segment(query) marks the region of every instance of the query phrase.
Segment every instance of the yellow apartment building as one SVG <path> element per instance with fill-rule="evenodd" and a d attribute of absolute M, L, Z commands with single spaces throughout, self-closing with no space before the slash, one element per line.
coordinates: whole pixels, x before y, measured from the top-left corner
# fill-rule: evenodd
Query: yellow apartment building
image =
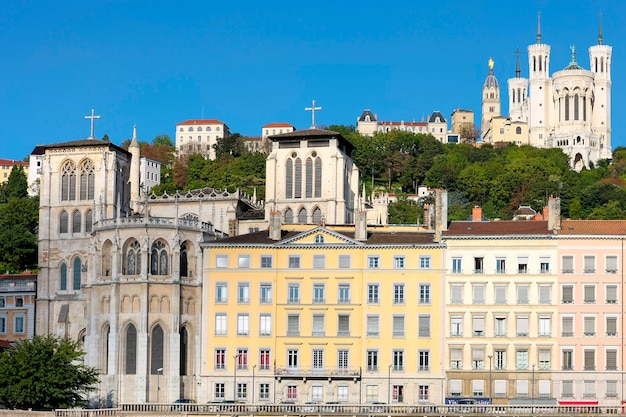
<path fill-rule="evenodd" d="M 307 402 L 436 404 L 442 402 L 444 385 L 442 332 L 443 328 L 443 246 L 434 240 L 434 233 L 406 227 L 365 227 L 363 215 L 355 226 L 280 225 L 280 221 L 271 222 L 270 229 L 204 244 L 204 277 L 203 290 L 201 376 L 205 396 L 210 400 L 235 400 L 251 402 Z"/>

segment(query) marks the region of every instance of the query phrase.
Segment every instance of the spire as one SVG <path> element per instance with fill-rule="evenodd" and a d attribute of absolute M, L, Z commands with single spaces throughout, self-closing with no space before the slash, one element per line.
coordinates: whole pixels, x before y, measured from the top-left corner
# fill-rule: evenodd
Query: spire
<path fill-rule="evenodd" d="M 133 136 L 131 141 L 131 145 L 138 145 L 137 138 L 136 132 L 137 133 L 136 125 L 134 125 L 133 128 Z"/>
<path fill-rule="evenodd" d="M 537 44 L 541 44 L 542 42 L 542 37 L 541 33 L 540 20 L 541 12 L 538 12 L 537 17 L 538 15 L 538 25 L 537 40 Z"/>
<path fill-rule="evenodd" d="M 518 47 L 516 50 L 516 65 L 515 78 L 519 78 L 518 79 L 521 77 L 520 62 L 520 50 Z"/>
<path fill-rule="evenodd" d="M 600 11 L 599 16 L 599 32 L 598 41 L 598 45 L 602 45 L 603 43 L 602 24 L 602 14 Z"/>

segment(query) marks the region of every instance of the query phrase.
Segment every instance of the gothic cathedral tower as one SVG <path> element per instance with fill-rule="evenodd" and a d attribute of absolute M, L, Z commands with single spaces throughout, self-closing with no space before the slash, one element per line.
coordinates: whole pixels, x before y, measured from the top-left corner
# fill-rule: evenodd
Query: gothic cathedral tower
<path fill-rule="evenodd" d="M 516 52 L 517 57 L 516 62 L 516 67 L 515 78 L 508 79 L 509 101 L 509 116 L 513 122 L 528 122 L 528 79 L 521 77 L 520 60 L 520 52 L 518 48 Z"/>
<path fill-rule="evenodd" d="M 549 126 L 551 126 L 551 115 L 549 109 L 551 105 L 550 99 L 551 91 L 551 81 L 549 69 L 550 57 L 550 46 L 542 43 L 542 39 L 540 21 L 540 13 L 538 16 L 538 31 L 536 44 L 528 45 L 530 95 L 529 106 L 529 128 L 530 144 L 537 147 L 543 147 L 546 139 L 549 133 Z"/>

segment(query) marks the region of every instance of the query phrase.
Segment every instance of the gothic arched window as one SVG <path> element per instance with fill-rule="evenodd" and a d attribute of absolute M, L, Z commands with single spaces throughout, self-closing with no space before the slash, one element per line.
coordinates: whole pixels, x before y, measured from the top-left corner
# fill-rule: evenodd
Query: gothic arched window
<path fill-rule="evenodd" d="M 320 157 L 315 158 L 314 166 L 315 170 L 314 179 L 314 197 L 319 198 L 321 197 L 322 181 L 322 162 Z"/>
<path fill-rule="evenodd" d="M 188 333 L 186 327 L 182 327 L 180 334 L 180 361 L 179 365 L 180 369 L 180 375 L 187 375 L 188 361 L 189 351 Z"/>
<path fill-rule="evenodd" d="M 92 232 L 93 226 L 93 214 L 92 210 L 88 210 L 86 213 L 85 220 L 85 232 L 89 233 Z"/>
<path fill-rule="evenodd" d="M 129 275 L 136 275 L 140 274 L 141 264 L 141 250 L 140 245 L 138 241 L 134 241 L 129 247 L 127 254 L 126 261 L 126 273 Z"/>
<path fill-rule="evenodd" d="M 284 216 L 284 220 L 285 224 L 293 224 L 293 212 L 289 207 L 285 212 Z"/>
<path fill-rule="evenodd" d="M 312 220 L 314 224 L 320 224 L 322 215 L 321 214 L 321 209 L 318 207 L 317 207 L 313 210 L 312 219 Z"/>
<path fill-rule="evenodd" d="M 164 333 L 162 328 L 158 325 L 153 329 L 152 333 L 150 350 L 151 354 L 150 367 L 151 374 L 155 375 L 156 374 L 162 373 L 163 366 L 164 362 Z"/>
<path fill-rule="evenodd" d="M 188 275 L 188 258 L 187 247 L 186 243 L 182 243 L 184 244 L 181 244 L 180 257 L 180 276 L 183 277 L 187 277 Z"/>
<path fill-rule="evenodd" d="M 104 371 L 105 374 L 108 374 L 108 368 L 109 346 L 109 342 L 110 326 L 106 325 L 103 332 L 102 337 L 103 354 L 101 357 L 102 363 L 101 367 Z"/>
<path fill-rule="evenodd" d="M 302 163 L 300 158 L 295 159 L 294 170 L 294 198 L 302 198 Z"/>
<path fill-rule="evenodd" d="M 86 160 L 81 164 L 80 171 L 80 200 L 90 200 L 94 199 L 94 166 L 91 160 Z"/>
<path fill-rule="evenodd" d="M 298 216 L 298 223 L 303 224 L 307 223 L 307 212 L 305 208 L 303 208 L 299 211 Z"/>
<path fill-rule="evenodd" d="M 569 120 L 569 113 L 570 99 L 569 95 L 567 95 L 565 96 L 564 115 L 564 120 L 567 121 Z"/>
<path fill-rule="evenodd" d="M 131 323 L 127 328 L 126 332 L 125 343 L 125 374 L 136 374 L 137 347 L 137 332 L 135 326 Z"/>
<path fill-rule="evenodd" d="M 60 269 L 60 290 L 64 291 L 67 290 L 67 265 L 64 263 L 62 263 Z"/>
<path fill-rule="evenodd" d="M 285 197 L 288 198 L 292 198 L 293 196 L 293 162 L 290 158 L 286 162 L 285 191 Z"/>
<path fill-rule="evenodd" d="M 80 290 L 81 286 L 81 272 L 82 266 L 81 259 L 77 257 L 76 257 L 74 261 L 73 268 L 73 290 Z"/>
<path fill-rule="evenodd" d="M 313 195 L 313 163 L 310 157 L 306 159 L 305 166 L 305 197 L 310 199 Z"/>
<path fill-rule="evenodd" d="M 61 170 L 62 175 L 61 180 L 61 201 L 76 200 L 76 168 L 73 162 L 67 161 L 63 166 Z"/>
<path fill-rule="evenodd" d="M 574 96 L 574 120 L 579 120 L 579 96 L 580 95 L 576 94 Z"/>
<path fill-rule="evenodd" d="M 77 209 L 73 214 L 72 221 L 72 233 L 79 233 L 82 231 L 81 222 L 82 219 L 81 214 Z"/>
<path fill-rule="evenodd" d="M 69 216 L 67 212 L 66 211 L 62 211 L 60 217 L 59 232 L 62 233 L 68 233 L 69 225 Z"/>
<path fill-rule="evenodd" d="M 168 256 L 166 248 L 163 242 L 159 241 L 153 243 L 151 253 L 151 275 L 168 275 Z"/>

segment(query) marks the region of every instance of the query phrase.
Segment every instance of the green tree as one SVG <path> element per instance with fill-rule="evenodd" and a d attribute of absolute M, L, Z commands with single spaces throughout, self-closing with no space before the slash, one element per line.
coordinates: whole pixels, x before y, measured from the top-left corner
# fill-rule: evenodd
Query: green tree
<path fill-rule="evenodd" d="M 11 197 L 18 198 L 26 197 L 28 194 L 28 180 L 24 170 L 21 165 L 14 166 L 9 175 L 6 183 L 0 185 L 0 203 L 6 203 Z"/>
<path fill-rule="evenodd" d="M 395 202 L 389 204 L 388 212 L 389 214 L 389 224 L 419 224 L 419 220 L 423 215 L 423 209 L 416 201 L 407 199 L 406 197 L 401 197 Z"/>
<path fill-rule="evenodd" d="M 233 134 L 222 138 L 218 138 L 216 142 L 213 146 L 213 149 L 215 150 L 216 160 L 226 156 L 230 156 L 237 157 L 241 155 L 245 150 L 245 137 L 244 137 L 238 133 L 233 133 Z"/>
<path fill-rule="evenodd" d="M 95 390 L 98 379 L 98 371 L 94 368 L 82 364 L 85 352 L 81 350 L 78 342 L 52 335 L 41 336 L 37 335 L 31 340 L 22 340 L 7 349 L 0 354 L 0 403 L 7 408 L 45 410 L 78 406 L 86 406 L 88 393 Z"/>

